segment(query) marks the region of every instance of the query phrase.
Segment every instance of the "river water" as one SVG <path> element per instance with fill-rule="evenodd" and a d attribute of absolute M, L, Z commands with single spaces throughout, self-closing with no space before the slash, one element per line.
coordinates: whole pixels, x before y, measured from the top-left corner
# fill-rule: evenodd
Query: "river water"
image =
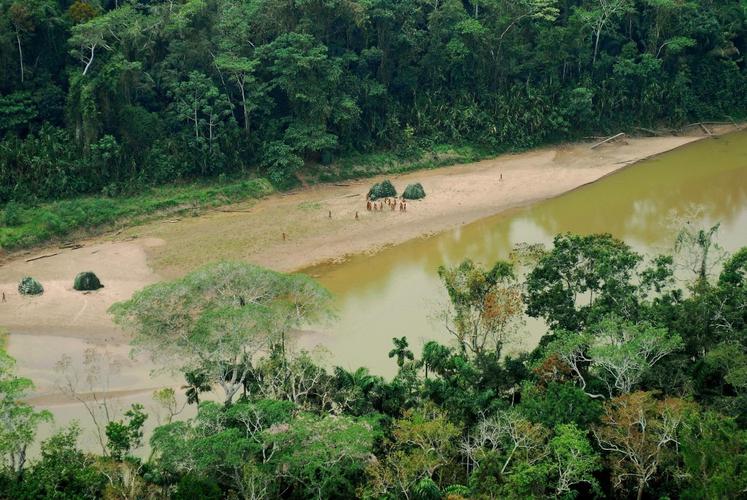
<path fill-rule="evenodd" d="M 649 255 L 672 251 L 671 213 L 685 214 L 693 205 L 703 207 L 702 224 L 721 223 L 717 241 L 729 252 L 747 245 L 747 131 L 711 139 L 703 140 L 634 165 L 587 186 L 528 207 L 513 210 L 427 238 L 414 240 L 370 256 L 360 255 L 340 264 L 318 266 L 305 271 L 319 279 L 336 297 L 338 320 L 331 325 L 319 327 L 320 333 L 301 339 L 301 344 L 307 346 L 320 342 L 328 349 L 330 362 L 348 368 L 366 366 L 379 375 L 393 375 L 397 366 L 387 355 L 394 337 L 407 336 L 416 355 L 426 340 L 450 341 L 443 327 L 433 320 L 434 313 L 446 303 L 446 295 L 436 274 L 439 265 L 455 265 L 466 257 L 490 267 L 497 259 L 507 258 L 514 245 L 521 243 L 551 243 L 554 234 L 565 232 L 584 234 L 607 232 L 627 242 L 638 251 Z M 531 349 L 544 332 L 543 324 L 529 320 L 514 341 L 513 349 Z"/>
<path fill-rule="evenodd" d="M 685 212 L 691 204 L 703 207 L 703 224 L 721 223 L 718 242 L 730 252 L 747 244 L 747 131 L 717 138 L 703 140 L 629 167 L 599 181 L 558 197 L 523 208 L 516 209 L 427 238 L 417 239 L 369 256 L 356 256 L 341 264 L 318 266 L 305 271 L 318 279 L 334 294 L 338 313 L 336 320 L 298 335 L 299 347 L 310 348 L 320 343 L 327 352 L 327 363 L 351 369 L 366 365 L 373 373 L 390 376 L 396 372 L 395 362 L 387 357 L 392 337 L 407 336 L 416 355 L 426 340 L 451 341 L 442 326 L 430 319 L 447 300 L 437 276 L 439 265 L 453 265 L 468 257 L 487 266 L 507 256 L 516 243 L 551 243 L 554 234 L 568 231 L 582 234 L 608 232 L 626 241 L 639 251 L 650 255 L 671 250 L 672 234 L 666 223 L 671 212 Z M 91 426 L 84 409 L 79 403 L 53 403 L 53 387 L 61 381 L 52 368 L 62 354 L 70 354 L 75 364 L 81 364 L 84 350 L 90 346 L 85 341 L 10 334 L 8 352 L 17 359 L 20 374 L 32 378 L 55 416 L 57 426 L 78 418 L 84 428 Z M 131 402 L 141 402 L 153 413 L 150 396 L 153 389 L 169 385 L 178 389 L 182 377 L 160 376 L 151 379 L 150 372 L 154 367 L 144 360 L 129 360 L 127 344 L 108 346 L 108 355 L 117 361 L 118 370 L 108 387 L 117 394 L 116 405 L 125 409 Z M 540 321 L 529 321 L 512 343 L 511 350 L 531 349 L 545 330 Z M 96 450 L 97 444 L 91 433 L 84 437 L 84 447 Z M 189 416 L 195 410 L 191 406 L 181 417 Z M 147 431 L 158 422 L 150 418 Z M 41 436 L 48 435 L 51 429 L 44 429 Z"/>

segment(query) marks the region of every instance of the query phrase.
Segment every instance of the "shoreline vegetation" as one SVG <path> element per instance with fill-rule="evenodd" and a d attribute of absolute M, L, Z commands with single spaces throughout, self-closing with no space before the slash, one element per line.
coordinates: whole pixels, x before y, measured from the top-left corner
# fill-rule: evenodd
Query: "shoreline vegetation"
<path fill-rule="evenodd" d="M 7 202 L 0 213 L 0 260 L 11 261 L 18 252 L 26 256 L 29 251 L 58 243 L 61 249 L 80 241 L 121 231 L 147 223 L 181 216 L 192 217 L 202 215 L 211 210 L 230 209 L 232 205 L 252 203 L 276 193 L 282 196 L 291 196 L 312 187 L 362 181 L 379 176 L 391 176 L 458 166 L 490 159 L 498 160 L 555 146 L 561 148 L 575 143 L 563 143 L 520 151 L 497 154 L 472 146 L 451 147 L 446 145 L 435 147 L 432 151 L 419 153 L 416 158 L 404 159 L 392 152 L 355 156 L 316 170 L 310 168 L 304 173 L 299 173 L 296 188 L 278 191 L 266 178 L 228 178 L 224 176 L 215 179 L 170 186 L 147 187 L 142 194 L 131 196 L 82 196 L 69 199 L 26 205 L 14 202 Z M 742 124 L 713 124 L 710 129 L 680 130 L 680 135 L 671 135 L 672 129 L 661 129 L 668 133 L 645 130 L 647 134 L 662 139 L 670 137 L 711 137 L 742 129 Z M 673 149 L 665 146 L 651 155 L 635 159 L 640 161 Z M 626 135 L 621 140 L 640 138 Z"/>
<path fill-rule="evenodd" d="M 339 261 L 351 255 L 369 253 L 419 237 L 423 237 L 514 208 L 566 193 L 648 158 L 700 140 L 706 136 L 631 138 L 590 150 L 591 143 L 569 144 L 544 148 L 463 165 L 391 176 L 398 190 L 413 182 L 422 182 L 429 196 L 413 203 L 406 214 L 390 211 L 374 214 L 365 211 L 365 194 L 377 178 L 333 184 L 322 184 L 243 203 L 191 217 L 153 221 L 84 240 L 68 248 L 50 246 L 9 254 L 0 268 L 0 287 L 7 291 L 10 305 L 18 301 L 14 291 L 20 277 L 31 274 L 45 285 L 45 294 L 32 301 L 22 301 L 20 307 L 0 307 L 0 324 L 16 333 L 45 334 L 84 339 L 89 342 L 127 342 L 126 335 L 114 326 L 106 311 L 115 302 L 128 299 L 135 291 L 163 279 L 176 278 L 206 263 L 221 259 L 246 261 L 278 271 L 308 270 L 313 276 L 313 265 Z M 64 274 L 66 269 L 96 271 L 107 287 L 87 296 L 69 291 L 71 276 Z M 734 126 L 714 127 L 713 134 L 729 133 Z M 360 220 L 354 220 L 355 211 L 360 211 Z M 287 241 L 282 241 L 281 232 L 287 233 Z"/>
<path fill-rule="evenodd" d="M 12 202 L 5 205 L 2 215 L 4 223 L 0 230 L 0 249 L 9 251 L 33 248 L 53 242 L 69 244 L 82 237 L 88 237 L 176 215 L 218 207 L 253 199 L 258 199 L 274 191 L 273 187 L 265 178 L 225 181 L 205 182 L 176 186 L 149 188 L 142 195 L 113 197 L 103 196 L 87 196 L 27 206 Z"/>
<path fill-rule="evenodd" d="M 422 152 L 414 158 L 404 159 L 392 152 L 356 156 L 344 159 L 317 172 L 314 179 L 300 172 L 295 188 L 279 191 L 265 178 L 228 178 L 224 176 L 213 179 L 170 186 L 147 187 L 142 194 L 113 196 L 80 196 L 67 199 L 26 205 L 12 201 L 5 204 L 0 214 L 0 251 L 11 252 L 27 250 L 53 243 L 70 244 L 78 240 L 93 237 L 156 220 L 183 215 L 195 216 L 209 210 L 260 199 L 277 192 L 284 194 L 292 193 L 309 186 L 370 178 L 379 175 L 391 175 L 452 166 L 482 160 L 496 154 L 470 146 L 456 147 L 441 145 L 428 152 Z"/>
<path fill-rule="evenodd" d="M 747 210 L 743 156 L 747 131 L 717 140 L 747 118 L 747 0 L 383 0 L 0 0 L 0 345 L 0 458 L 0 498 L 289 499 L 481 500 L 491 498 L 743 498 L 747 492 L 747 249 L 743 228 Z M 392 379 L 372 371 L 377 358 L 397 369 Z M 696 202 L 714 206 L 711 212 L 674 213 Z M 687 145 L 682 149 L 613 177 L 628 166 Z M 417 200 L 391 198 L 418 185 Z M 722 249 L 717 238 L 722 223 L 729 242 Z M 660 252 L 672 225 L 674 246 Z M 524 208 L 578 189 L 575 195 Z"/>
<path fill-rule="evenodd" d="M 427 341 L 419 351 L 405 336 L 393 338 L 388 357 L 398 368 L 391 380 L 372 374 L 366 367 L 326 369 L 309 352 L 286 350 L 285 336 L 304 323 L 333 315 L 330 292 L 305 275 L 287 275 L 242 262 L 218 262 L 146 288 L 109 309 L 116 323 L 132 335 L 132 346 L 163 367 L 182 374 L 187 385 L 154 390 L 150 406 L 135 402 L 114 411 L 111 400 L 81 390 L 106 386 L 112 363 L 101 353 L 86 354 L 85 385 L 68 361 L 59 365 L 67 394 L 86 406 L 96 449 L 82 448 L 80 423 L 59 427 L 41 443 L 41 454 L 26 454 L 40 427 L 52 421 L 52 412 L 33 407 L 25 396 L 35 388 L 31 379 L 17 375 L 14 359 L 0 348 L 0 374 L 10 421 L 27 432 L 8 435 L 6 455 L 16 459 L 0 476 L 0 492 L 7 498 L 45 498 L 82 490 L 92 498 L 124 497 L 175 498 L 356 498 L 475 499 L 660 497 L 666 492 L 684 498 L 740 498 L 747 484 L 743 471 L 747 453 L 744 334 L 746 293 L 747 246 L 731 254 L 713 255 L 716 227 L 683 226 L 677 238 L 683 244 L 676 252 L 649 259 L 609 234 L 557 234 L 551 250 L 541 251 L 525 270 L 501 259 L 487 268 L 468 259 L 437 270 L 450 301 L 441 308 L 452 342 Z M 522 329 L 523 315 L 544 320 L 549 329 L 533 350 L 505 357 L 504 346 Z M 674 284 L 675 267 L 683 258 L 696 265 L 684 284 Z M 241 494 L 258 483 L 264 488 L 258 495 Z M 719 258 L 725 263 L 719 273 L 709 271 Z M 245 296 L 257 302 L 248 308 Z"/>

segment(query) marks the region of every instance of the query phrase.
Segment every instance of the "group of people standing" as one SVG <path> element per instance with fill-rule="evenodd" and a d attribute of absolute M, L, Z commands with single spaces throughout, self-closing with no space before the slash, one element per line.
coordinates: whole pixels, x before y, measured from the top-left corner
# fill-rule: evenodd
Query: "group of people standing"
<path fill-rule="evenodd" d="M 404 198 L 398 201 L 398 198 L 389 199 L 391 198 L 386 198 L 383 202 L 381 201 L 377 202 L 367 198 L 367 211 L 382 211 L 385 209 L 384 206 L 385 203 L 390 209 L 392 211 L 396 210 L 398 206 L 400 212 L 407 212 L 407 203 Z"/>

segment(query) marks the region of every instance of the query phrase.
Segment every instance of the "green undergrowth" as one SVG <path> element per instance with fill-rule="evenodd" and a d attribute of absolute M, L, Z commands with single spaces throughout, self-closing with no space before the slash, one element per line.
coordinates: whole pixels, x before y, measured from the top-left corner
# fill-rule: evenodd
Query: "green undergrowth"
<path fill-rule="evenodd" d="M 314 177 L 320 182 L 331 182 L 372 177 L 380 175 L 406 173 L 418 170 L 424 170 L 477 161 L 494 156 L 500 152 L 468 145 L 462 146 L 441 145 L 430 148 L 426 151 L 416 151 L 410 154 L 404 154 L 400 152 L 383 152 L 355 155 L 340 159 L 331 165 L 315 167 Z"/>
<path fill-rule="evenodd" d="M 5 206 L 0 214 L 0 247 L 5 250 L 14 250 L 36 246 L 52 241 L 62 241 L 76 237 L 99 234 L 105 231 L 138 224 L 162 217 L 185 213 L 197 213 L 201 210 L 263 197 L 276 190 L 264 177 L 246 180 L 225 180 L 149 188 L 137 196 L 89 196 L 30 205 L 11 202 Z M 329 166 L 314 165 L 306 175 L 309 183 L 328 183 L 387 174 L 397 174 L 472 162 L 493 156 L 498 152 L 470 146 L 439 145 L 426 150 L 413 150 L 408 154 L 400 152 L 382 152 L 346 157 Z"/>
<path fill-rule="evenodd" d="M 95 234 L 118 227 L 137 224 L 159 217 L 220 206 L 263 197 L 273 192 L 273 187 L 265 178 L 151 188 L 136 196 L 109 197 L 101 196 L 90 196 L 33 205 L 11 204 L 12 218 L 0 217 L 0 247 L 6 250 L 20 249 L 75 235 Z"/>

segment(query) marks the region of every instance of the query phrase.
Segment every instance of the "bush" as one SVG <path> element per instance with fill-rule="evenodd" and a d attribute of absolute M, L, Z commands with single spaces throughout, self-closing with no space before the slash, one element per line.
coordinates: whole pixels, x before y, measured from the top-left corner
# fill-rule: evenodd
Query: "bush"
<path fill-rule="evenodd" d="M 22 223 L 21 214 L 21 209 L 19 205 L 12 201 L 7 203 L 3 212 L 2 221 L 5 226 L 12 227 L 20 225 Z"/>
<path fill-rule="evenodd" d="M 23 278 L 20 282 L 18 286 L 18 290 L 20 294 L 25 295 L 41 295 L 44 291 L 43 287 L 38 281 L 31 277 L 28 276 Z"/>
<path fill-rule="evenodd" d="M 420 199 L 425 198 L 426 194 L 421 184 L 419 182 L 414 184 L 409 184 L 404 191 L 402 196 L 406 199 Z"/>
<path fill-rule="evenodd" d="M 375 184 L 372 186 L 368 193 L 368 199 L 375 200 L 381 198 L 392 197 L 396 197 L 397 193 L 392 183 L 388 180 L 384 180 L 383 182 Z"/>
<path fill-rule="evenodd" d="M 78 291 L 90 291 L 97 290 L 103 287 L 103 286 L 98 278 L 93 272 L 88 271 L 79 273 L 75 278 L 73 288 Z"/>
<path fill-rule="evenodd" d="M 182 477 L 178 483 L 176 491 L 172 497 L 176 500 L 197 498 L 210 499 L 220 499 L 222 496 L 220 488 L 212 479 L 199 477 L 189 473 Z"/>

